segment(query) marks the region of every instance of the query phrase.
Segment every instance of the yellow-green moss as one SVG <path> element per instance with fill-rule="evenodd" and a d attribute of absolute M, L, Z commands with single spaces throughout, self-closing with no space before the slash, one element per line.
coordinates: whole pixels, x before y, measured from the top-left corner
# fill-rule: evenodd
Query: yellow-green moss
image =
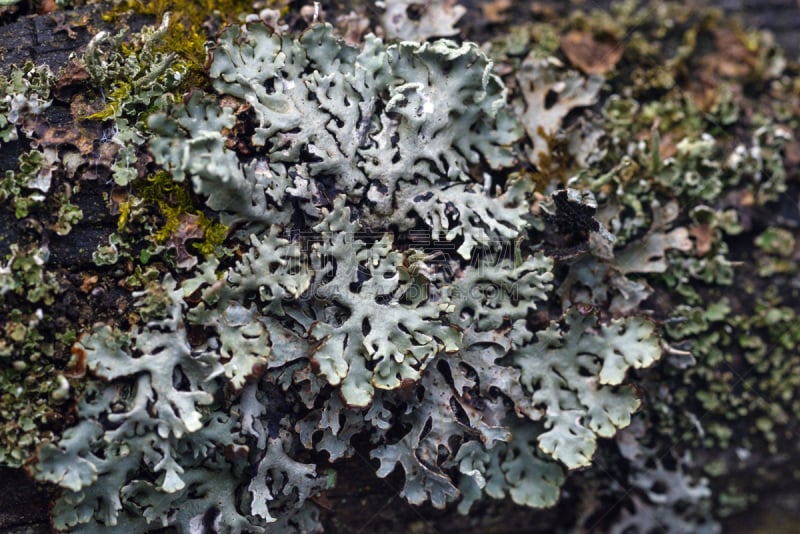
<path fill-rule="evenodd" d="M 214 221 L 194 205 L 188 183 L 179 183 L 174 181 L 169 173 L 165 171 L 158 171 L 145 179 L 134 182 L 134 190 L 137 197 L 132 197 L 120 204 L 120 212 L 118 218 L 118 230 L 122 231 L 129 222 L 132 204 L 138 199 L 148 204 L 157 206 L 163 221 L 159 227 L 151 236 L 156 243 L 163 244 L 179 229 L 181 222 L 180 217 L 184 214 L 190 214 L 198 217 L 197 223 L 204 232 L 204 238 L 201 242 L 193 244 L 193 248 L 203 255 L 213 254 L 218 246 L 222 245 L 229 229 L 226 225 Z"/>

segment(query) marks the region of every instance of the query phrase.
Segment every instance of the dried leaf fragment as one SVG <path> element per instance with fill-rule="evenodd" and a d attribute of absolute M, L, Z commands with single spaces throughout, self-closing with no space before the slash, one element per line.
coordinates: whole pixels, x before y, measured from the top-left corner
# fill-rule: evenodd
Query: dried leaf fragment
<path fill-rule="evenodd" d="M 491 23 L 501 23 L 506 21 L 509 16 L 507 12 L 512 5 L 511 0 L 492 0 L 494 1 L 482 3 L 480 5 L 484 18 Z"/>
<path fill-rule="evenodd" d="M 562 35 L 560 42 L 561 48 L 571 63 L 577 67 L 586 74 L 605 74 L 613 70 L 622 57 L 624 50 L 623 44 L 613 39 L 598 40 L 592 33 L 574 30 Z"/>

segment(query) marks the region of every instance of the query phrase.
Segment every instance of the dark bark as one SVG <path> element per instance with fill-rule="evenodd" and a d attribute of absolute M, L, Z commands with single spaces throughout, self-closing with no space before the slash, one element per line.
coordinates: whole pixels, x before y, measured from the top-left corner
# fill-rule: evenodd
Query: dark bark
<path fill-rule="evenodd" d="M 11 534 L 36 534 L 50 532 L 47 518 L 48 500 L 46 493 L 35 486 L 20 469 L 0 468 L 0 510 L 0 532 Z"/>

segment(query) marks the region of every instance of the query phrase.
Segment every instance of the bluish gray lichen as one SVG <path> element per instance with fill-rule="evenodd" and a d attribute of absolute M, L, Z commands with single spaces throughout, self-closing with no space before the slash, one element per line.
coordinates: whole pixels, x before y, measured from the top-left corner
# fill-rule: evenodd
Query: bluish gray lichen
<path fill-rule="evenodd" d="M 354 454 L 351 437 L 366 436 L 383 478 L 399 466 L 405 474 L 403 497 L 416 504 L 428 501 L 440 508 L 463 495 L 462 511 L 484 494 L 540 508 L 554 504 L 567 471 L 590 465 L 598 438 L 613 436 L 640 406 L 633 389 L 624 384 L 627 370 L 649 366 L 661 356 L 661 343 L 651 320 L 633 316 L 609 320 L 585 307 L 570 307 L 550 318 L 554 262 L 540 247 L 531 210 L 535 183 L 522 172 L 505 180 L 500 170 L 513 164 L 512 147 L 523 131 L 506 106 L 504 86 L 477 45 L 449 42 L 386 44 L 370 35 L 359 49 L 337 39 L 329 25 L 315 24 L 298 37 L 276 34 L 260 23 L 226 29 L 213 47 L 209 73 L 216 94 L 190 93 L 182 103 L 148 116 L 148 147 L 156 163 L 180 182 L 187 181 L 233 227 L 238 260 L 208 258 L 179 279 L 165 274 L 155 298 L 137 293 L 142 322 L 126 331 L 103 323 L 83 335 L 76 347 L 99 380 L 78 406 L 79 421 L 59 442 L 41 447 L 32 473 L 65 489 L 53 511 L 58 528 L 143 530 L 170 525 L 189 532 L 204 524 L 225 532 L 317 528 L 315 507 L 308 499 L 326 487 L 326 479 L 314 465 L 301 461 L 303 450 L 325 452 L 333 460 Z M 539 311 L 546 317 L 538 326 L 528 320 Z M 297 397 L 296 407 L 275 399 Z"/>
<path fill-rule="evenodd" d="M 738 29 L 711 12 L 696 13 L 673 4 L 621 2 L 610 15 L 595 11 L 508 28 L 501 10 L 485 13 L 506 34 L 488 47 L 442 41 L 394 43 L 360 35 L 370 21 L 352 12 L 345 43 L 313 8 L 278 24 L 278 12 L 245 18 L 269 23 L 222 29 L 206 65 L 202 24 L 234 19 L 239 0 L 229 0 L 211 18 L 199 3 L 135 34 L 99 34 L 58 78 L 56 99 L 68 99 L 80 131 L 68 137 L 43 122 L 54 79 L 46 69 L 25 65 L 0 82 L 0 137 L 16 136 L 19 150 L 0 182 L 4 212 L 28 231 L 0 262 L 0 460 L 62 488 L 53 508 L 54 524 L 64 530 L 313 531 L 339 511 L 319 511 L 333 480 L 327 466 L 355 456 L 372 458 L 377 476 L 403 476 L 401 495 L 411 503 L 483 512 L 487 496 L 531 507 L 557 506 L 567 482 L 570 511 L 558 526 L 615 531 L 719 531 L 718 519 L 751 503 L 761 474 L 770 470 L 785 480 L 796 457 L 798 316 L 797 172 L 800 93 L 797 70 L 763 34 Z M 103 179 L 117 229 L 100 240 L 91 267 L 70 274 L 47 259 L 82 216 L 71 193 Z M 383 37 L 453 35 L 461 10 L 452 1 L 387 1 Z M 574 43 L 606 52 L 582 57 Z M 156 2 L 137 8 L 152 14 L 165 6 Z M 286 33 L 307 23 L 304 34 Z"/>

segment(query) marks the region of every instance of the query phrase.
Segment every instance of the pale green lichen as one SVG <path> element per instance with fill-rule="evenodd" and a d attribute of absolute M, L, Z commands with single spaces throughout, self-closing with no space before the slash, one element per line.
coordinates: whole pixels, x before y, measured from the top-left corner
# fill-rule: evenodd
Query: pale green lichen
<path fill-rule="evenodd" d="M 381 19 L 387 38 L 408 41 L 424 41 L 432 37 L 449 37 L 457 34 L 458 30 L 454 25 L 466 14 L 466 8 L 456 3 L 456 0 L 384 0 L 375 4 L 384 9 Z"/>
<path fill-rule="evenodd" d="M 52 428 L 61 417 L 59 413 L 64 402 L 70 399 L 71 387 L 65 376 L 66 372 L 62 352 L 70 345 L 69 335 L 55 340 L 49 331 L 50 313 L 48 309 L 54 302 L 60 290 L 59 279 L 45 267 L 49 251 L 32 245 L 24 248 L 12 243 L 7 261 L 0 263 L 0 306 L 4 319 L 0 337 L 0 392 L 2 424 L 0 424 L 0 460 L 4 465 L 19 466 L 30 456 L 41 441 L 55 438 Z"/>
<path fill-rule="evenodd" d="M 620 480 L 632 489 L 626 510 L 610 520 L 610 531 L 718 530 L 715 519 L 750 500 L 735 483 L 714 494 L 752 455 L 785 453 L 800 409 L 796 403 L 797 291 L 794 221 L 786 209 L 763 225 L 764 213 L 795 186 L 783 162 L 792 147 L 799 93 L 778 52 L 758 34 L 731 32 L 741 43 L 747 72 L 729 77 L 702 60 L 705 46 L 718 38 L 718 15 L 695 16 L 678 5 L 656 5 L 651 12 L 626 1 L 609 15 L 574 13 L 569 19 L 516 28 L 490 50 L 514 79 L 510 114 L 503 84 L 478 46 L 445 42 L 386 44 L 370 35 L 359 48 L 339 40 L 330 26 L 313 22 L 301 36 L 275 33 L 260 23 L 225 29 L 215 43 L 204 88 L 179 97 L 184 66 L 154 41 L 175 26 L 167 20 L 132 39 L 97 37 L 84 60 L 108 100 L 96 118 L 114 120 L 114 142 L 123 145 L 114 162 L 116 183 L 130 185 L 119 207 L 118 230 L 96 253 L 95 262 L 127 277 L 118 285 L 138 292 L 125 315 L 85 331 L 74 349 L 85 356 L 95 376 L 77 410 L 77 425 L 40 450 L 31 473 L 65 489 L 53 510 L 58 528 L 143 531 L 170 525 L 182 530 L 319 530 L 319 512 L 309 499 L 329 486 L 319 455 L 335 463 L 365 446 L 383 478 L 398 469 L 405 476 L 402 497 L 441 508 L 456 500 L 464 513 L 486 496 L 538 508 L 554 505 L 569 471 L 582 487 L 579 523 L 598 511 L 593 505 L 624 497 L 593 464 L 596 460 L 622 462 Z M 572 72 L 559 48 L 559 36 L 570 30 L 625 42 L 621 66 L 602 78 Z M 62 192 L 25 201 L 45 183 L 48 154 L 35 148 L 3 183 L 22 217 Z M 40 343 L 41 317 L 13 309 L 7 337 L 28 349 Z M 67 229 L 78 217 L 64 194 L 53 229 Z M 782 95 L 779 102 L 753 102 L 742 80 Z M 9 463 L 18 462 L 43 434 L 25 420 L 26 441 Z M 661 447 L 678 437 L 686 453 L 662 461 Z M 616 434 L 624 461 L 597 444 Z M 693 84 L 692 69 L 704 69 L 712 93 Z M 191 240 L 204 240 L 198 256 L 189 253 Z M 528 161 L 511 173 L 515 155 Z M 62 382 L 52 398 L 68 396 Z M 454 18 L 438 22 L 449 33 Z"/>
<path fill-rule="evenodd" d="M 50 147 L 37 147 L 34 141 L 31 150 L 21 149 L 16 168 L 0 170 L 0 209 L 32 229 L 20 242 L 3 243 L 3 256 L 0 263 L 0 371 L 0 464 L 18 467 L 29 458 L 42 441 L 55 438 L 64 418 L 64 412 L 75 391 L 74 369 L 68 370 L 69 346 L 74 340 L 74 329 L 55 332 L 52 325 L 56 315 L 52 310 L 65 284 L 63 273 L 57 272 L 48 264 L 50 257 L 50 235 L 65 236 L 82 217 L 82 211 L 71 203 L 72 191 L 71 186 L 61 183 L 57 174 L 58 152 Z M 50 68 L 29 62 L 20 67 L 12 67 L 7 77 L 0 75 L 0 146 L 15 141 L 26 147 L 50 104 L 50 90 L 54 81 Z M 15 223 L 6 219 L 6 231 L 11 231 Z"/>
<path fill-rule="evenodd" d="M 610 322 L 572 311 L 542 330 L 528 328 L 526 318 L 545 304 L 553 287 L 553 259 L 522 244 L 533 237 L 529 205 L 534 184 L 521 174 L 502 185 L 487 174 L 484 185 L 472 183 L 472 168 L 499 169 L 513 163 L 511 147 L 521 130 L 505 106 L 505 89 L 476 45 L 446 42 L 386 44 L 371 35 L 360 50 L 335 38 L 331 26 L 315 24 L 298 38 L 274 33 L 261 24 L 223 31 L 214 49 L 209 74 L 220 97 L 195 91 L 181 104 L 149 116 L 150 150 L 156 162 L 205 198 L 208 206 L 236 225 L 240 259 L 233 265 L 211 258 L 195 267 L 183 282 L 141 274 L 144 287 L 134 308 L 145 322 L 125 332 L 104 324 L 83 335 L 77 346 L 96 376 L 108 381 L 78 407 L 81 423 L 58 444 L 42 447 L 33 473 L 66 489 L 54 510 L 58 527 L 174 525 L 184 529 L 208 516 L 224 530 L 261 530 L 314 512 L 306 499 L 325 485 L 315 466 L 294 460 L 300 447 L 328 452 L 332 459 L 354 454 L 349 438 L 369 431 L 382 477 L 401 465 L 406 479 L 403 495 L 413 504 L 428 501 L 439 508 L 468 491 L 465 510 L 479 493 L 465 477 L 487 478 L 476 486 L 496 498 L 508 493 L 518 502 L 541 507 L 554 503 L 565 470 L 590 465 L 598 437 L 611 437 L 640 405 L 631 388 L 621 386 L 627 370 L 651 365 L 662 353 L 651 322 L 633 317 Z M 266 402 L 265 394 L 298 390 L 306 408 L 302 418 Z M 128 245 L 115 233 L 94 260 L 114 265 Z M 212 504 L 197 487 L 207 479 L 232 499 Z M 241 497 L 233 488 L 245 483 L 251 498 Z M 229 141 L 234 130 L 249 150 Z M 248 107 L 232 107 L 231 96 L 246 102 Z M 504 414 L 506 401 L 514 405 L 512 417 Z M 512 441 L 511 426 L 524 436 Z"/>
<path fill-rule="evenodd" d="M 53 81 L 53 75 L 48 66 L 37 66 L 31 62 L 27 62 L 21 67 L 12 69 L 8 77 L 0 74 L 0 145 L 17 140 L 19 136 L 18 128 L 26 135 L 31 131 L 32 126 L 31 119 L 41 114 L 50 104 L 48 97 Z"/>
<path fill-rule="evenodd" d="M 114 120 L 114 134 L 110 141 L 119 147 L 112 169 L 114 181 L 123 187 L 138 177 L 134 165 L 137 158 L 137 150 L 147 137 L 141 123 L 148 114 L 165 107 L 175 98 L 172 92 L 180 87 L 188 72 L 188 67 L 178 59 L 177 54 L 160 51 L 158 45 L 168 30 L 170 19 L 167 14 L 157 29 L 148 28 L 134 35 L 131 41 L 125 42 L 126 35 L 124 31 L 112 36 L 102 31 L 92 38 L 81 60 L 93 83 L 100 93 L 102 109 L 84 118 L 94 120 Z"/>

